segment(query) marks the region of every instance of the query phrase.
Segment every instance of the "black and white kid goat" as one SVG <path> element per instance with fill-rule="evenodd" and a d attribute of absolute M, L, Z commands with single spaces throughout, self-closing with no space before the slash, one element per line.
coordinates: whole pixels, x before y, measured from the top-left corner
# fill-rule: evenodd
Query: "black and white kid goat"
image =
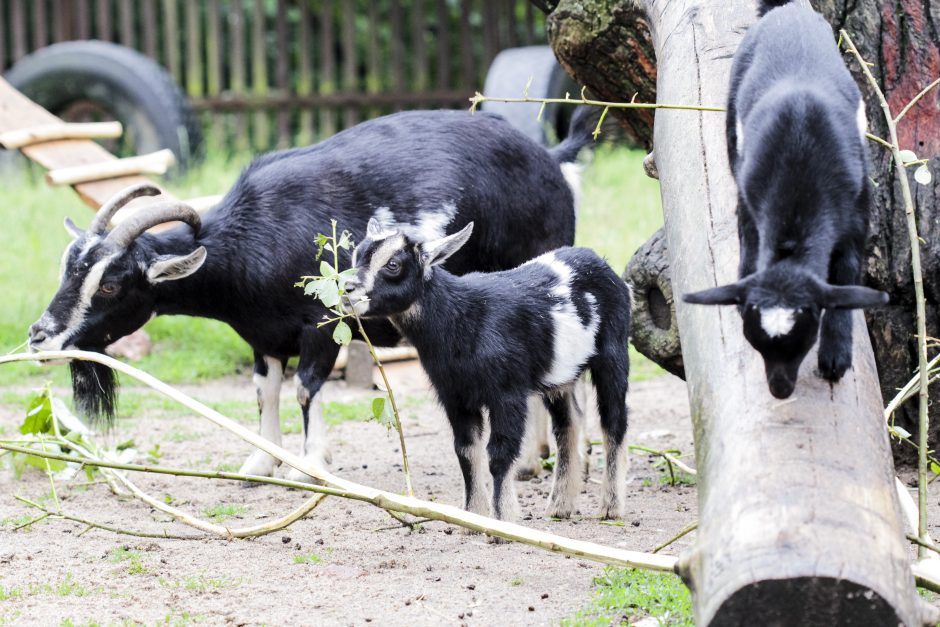
<path fill-rule="evenodd" d="M 859 286 L 868 227 L 870 195 L 865 150 L 866 111 L 857 87 L 842 60 L 830 26 L 814 11 L 780 1 L 763 3 L 761 19 L 748 32 L 734 57 L 727 116 L 727 140 L 730 162 L 738 189 L 738 228 L 741 251 L 738 282 L 683 296 L 686 302 L 710 305 L 738 304 L 742 315 L 745 338 L 763 356 L 770 392 L 777 398 L 789 398 L 795 387 L 799 366 L 819 336 L 818 364 L 820 375 L 831 382 L 838 382 L 852 363 L 852 310 L 887 303 L 886 293 Z"/>
<path fill-rule="evenodd" d="M 355 250 L 353 262 L 359 272 L 346 284 L 348 305 L 367 318 L 387 317 L 414 346 L 453 428 L 455 448 L 465 483 L 465 508 L 486 515 L 490 510 L 485 485 L 484 449 L 493 483 L 492 512 L 499 519 L 513 519 L 517 504 L 511 470 L 520 452 L 527 419 L 527 399 L 532 392 L 541 393 L 552 419 L 558 454 L 548 514 L 568 518 L 582 481 L 581 442 L 579 422 L 572 419 L 572 385 L 589 368 L 596 389 L 607 462 L 601 515 L 606 518 L 621 517 L 624 500 L 626 464 L 624 443 L 627 421 L 628 334 L 630 330 L 631 290 L 603 260 L 586 248 L 559 248 L 511 270 L 455 276 L 440 266 L 465 245 L 473 230 L 473 222 L 454 235 L 422 241 L 371 220 L 366 238 Z M 484 411 L 489 415 L 490 437 L 483 445 Z"/>
<path fill-rule="evenodd" d="M 477 234 L 447 264 L 453 273 L 510 268 L 556 247 L 573 243 L 577 189 L 575 155 L 591 141 L 592 121 L 586 110 L 575 116 L 568 140 L 548 152 L 496 115 L 448 111 L 418 111 L 395 114 L 362 123 L 312 147 L 267 154 L 250 164 L 218 206 L 201 217 L 180 202 L 171 202 L 107 231 L 113 213 L 133 197 L 160 193 L 150 185 L 127 190 L 102 208 L 87 231 L 65 222 L 74 239 L 62 255 L 60 288 L 43 314 L 30 329 L 31 350 L 74 348 L 97 350 L 139 328 L 154 315 L 180 314 L 218 319 L 230 325 L 253 349 L 263 437 L 280 444 L 279 397 L 286 359 L 299 354 L 297 380 L 305 434 L 304 455 L 313 465 L 328 463 L 324 425 L 317 396 L 336 359 L 338 348 L 328 329 L 316 329 L 327 310 L 294 286 L 300 276 L 315 273 L 315 238 L 329 231 L 332 217 L 358 240 L 364 238 L 369 219 L 428 240 L 461 230 L 471 220 L 478 225 Z M 113 412 L 111 370 L 73 365 L 73 384 L 80 406 Z M 387 321 L 372 320 L 366 330 L 372 340 L 379 345 L 394 345 L 401 337 Z M 276 460 L 258 450 L 240 469 L 245 474 L 272 475 Z M 151 226 L 172 220 L 189 223 L 160 233 L 146 233 Z"/>

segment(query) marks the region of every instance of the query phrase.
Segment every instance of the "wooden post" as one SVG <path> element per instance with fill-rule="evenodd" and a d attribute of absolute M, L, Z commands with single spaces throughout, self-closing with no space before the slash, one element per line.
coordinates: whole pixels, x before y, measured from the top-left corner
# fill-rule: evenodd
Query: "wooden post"
<path fill-rule="evenodd" d="M 832 625 L 836 624 L 917 625 L 932 617 L 915 592 L 893 481 L 894 474 L 873 355 L 861 313 L 855 316 L 854 368 L 833 388 L 814 374 L 815 350 L 804 361 L 794 397 L 781 403 L 768 393 L 761 357 L 743 338 L 740 315 L 731 307 L 703 307 L 678 303 L 677 314 L 693 418 L 698 467 L 700 520 L 696 547 L 681 560 L 680 571 L 692 590 L 697 625 Z M 653 142 L 661 184 L 670 264 L 676 294 L 735 281 L 738 255 L 735 188 L 727 162 L 723 113 L 658 110 Z M 753 0 L 646 0 L 658 65 L 658 102 L 717 105 L 725 103 L 732 56 L 744 32 L 757 16 Z"/>

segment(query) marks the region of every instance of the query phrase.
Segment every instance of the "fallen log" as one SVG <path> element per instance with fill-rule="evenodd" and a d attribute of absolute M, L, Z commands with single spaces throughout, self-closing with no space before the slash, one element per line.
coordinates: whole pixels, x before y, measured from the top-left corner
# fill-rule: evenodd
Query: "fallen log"
<path fill-rule="evenodd" d="M 917 625 L 936 618 L 916 595 L 902 529 L 889 443 L 882 419 L 882 403 L 872 350 L 861 313 L 854 316 L 854 367 L 837 386 L 831 386 L 814 375 L 815 351 L 804 360 L 796 396 L 781 403 L 768 393 L 761 357 L 744 341 L 739 314 L 732 307 L 708 308 L 675 303 L 693 416 L 698 474 L 700 522 L 695 548 L 681 559 L 680 572 L 692 590 L 697 625 L 755 624 L 816 625 L 852 624 Z M 656 115 L 654 143 L 662 191 L 669 264 L 676 294 L 735 281 L 738 258 L 735 187 L 727 164 L 723 114 L 659 110 Z M 657 94 L 659 102 L 711 105 L 725 102 L 732 56 L 744 32 L 756 17 L 755 2 L 746 0 L 645 0 L 658 64 Z"/>

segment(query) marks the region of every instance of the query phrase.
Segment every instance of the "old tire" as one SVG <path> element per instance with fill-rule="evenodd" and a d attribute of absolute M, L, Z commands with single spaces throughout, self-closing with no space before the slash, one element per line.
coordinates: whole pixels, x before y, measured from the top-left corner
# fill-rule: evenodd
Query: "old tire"
<path fill-rule="evenodd" d="M 521 97 L 530 78 L 532 79 L 527 92 L 530 97 L 549 98 L 564 98 L 567 92 L 574 98 L 580 97 L 579 88 L 560 66 L 549 46 L 529 46 L 502 50 L 494 59 L 487 72 L 483 94 L 494 97 Z M 546 105 L 540 121 L 538 117 L 540 103 L 503 103 L 490 101 L 482 105 L 483 110 L 499 114 L 532 139 L 544 145 L 554 144 L 565 137 L 573 107 L 562 105 Z"/>
<path fill-rule="evenodd" d="M 175 153 L 180 172 L 190 167 L 201 148 L 202 140 L 200 127 L 188 100 L 165 69 L 149 58 L 129 48 L 103 41 L 75 41 L 56 44 L 41 49 L 23 58 L 8 71 L 4 78 L 28 97 L 54 114 L 72 121 L 86 121 L 96 119 L 115 119 L 121 121 L 125 128 L 124 135 L 118 144 L 105 146 L 123 156 L 147 153 L 167 147 Z"/>

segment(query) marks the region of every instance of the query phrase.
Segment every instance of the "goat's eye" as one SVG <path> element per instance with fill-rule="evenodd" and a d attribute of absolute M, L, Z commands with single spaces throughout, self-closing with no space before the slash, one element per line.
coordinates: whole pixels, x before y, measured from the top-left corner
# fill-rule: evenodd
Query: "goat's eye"
<path fill-rule="evenodd" d="M 108 282 L 100 284 L 98 292 L 103 295 L 113 295 L 117 293 L 119 289 L 118 283 Z"/>
<path fill-rule="evenodd" d="M 390 273 L 395 274 L 399 273 L 401 269 L 401 264 L 396 260 L 392 259 L 387 262 L 384 268 L 390 272 Z"/>

